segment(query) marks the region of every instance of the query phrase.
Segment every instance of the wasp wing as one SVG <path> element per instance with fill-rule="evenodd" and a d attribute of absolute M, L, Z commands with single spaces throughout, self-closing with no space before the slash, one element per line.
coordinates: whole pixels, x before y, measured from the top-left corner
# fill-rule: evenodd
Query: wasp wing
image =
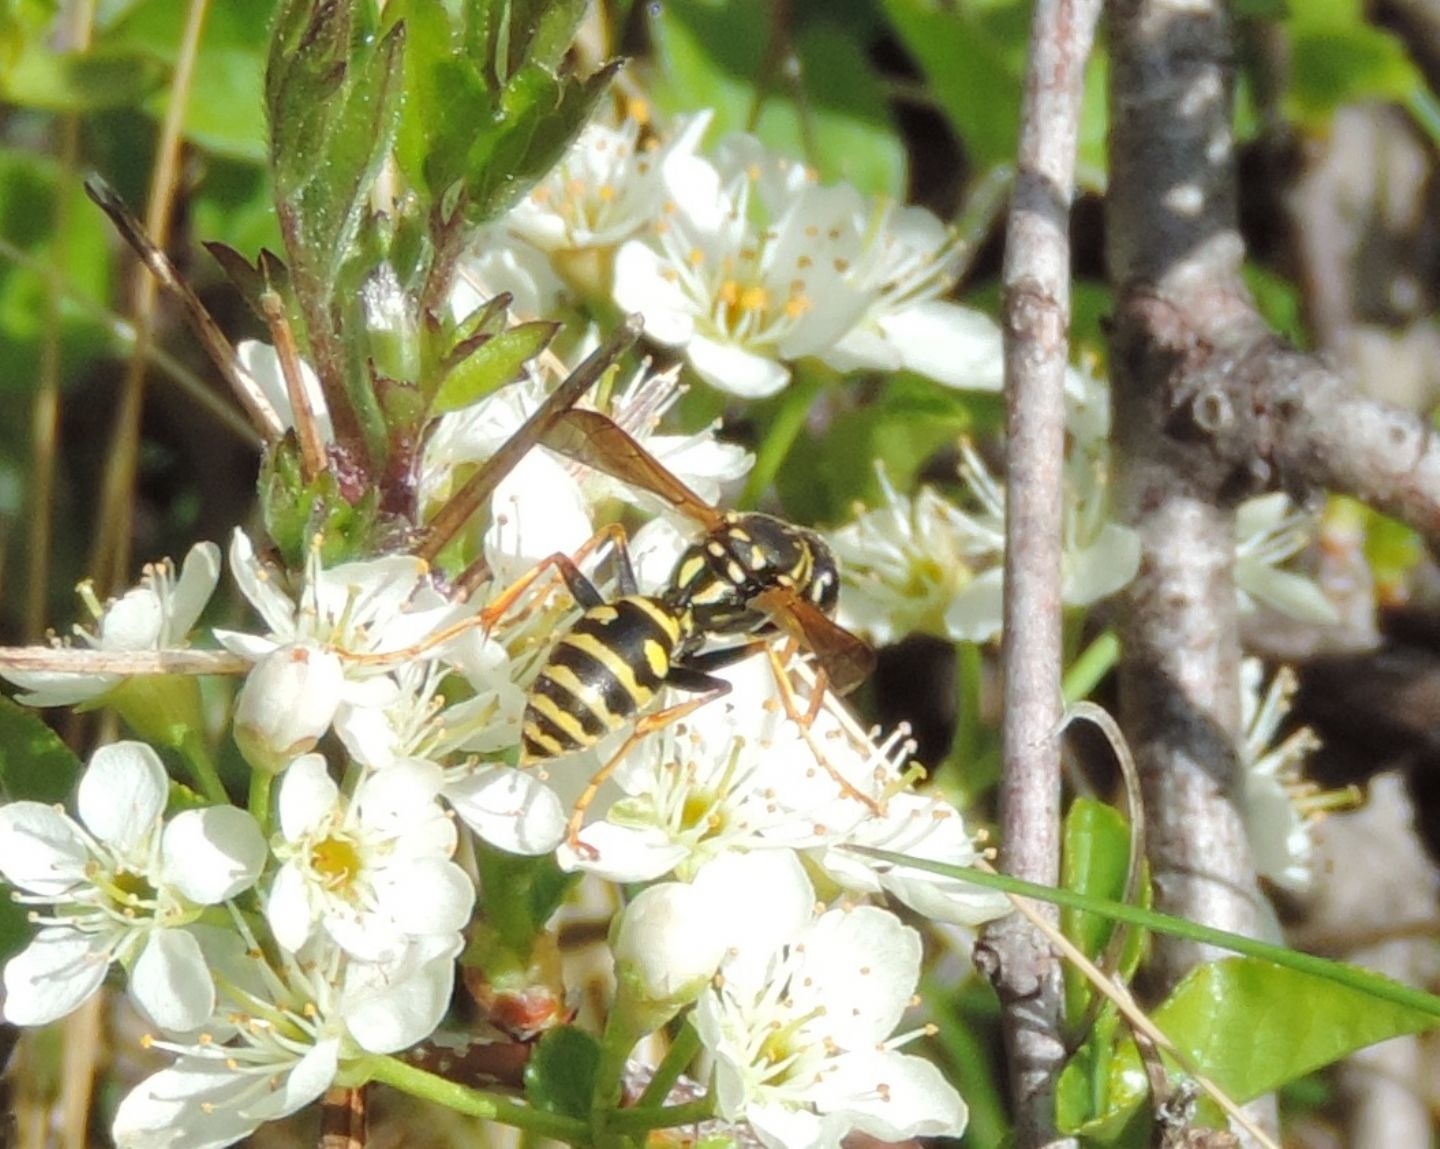
<path fill-rule="evenodd" d="M 755 605 L 766 611 L 780 628 L 799 641 L 814 654 L 830 685 L 840 695 L 848 694 L 860 686 L 873 672 L 876 662 L 875 652 L 868 644 L 833 620 L 812 602 L 799 595 L 793 588 L 778 587 L 762 592 L 753 600 Z"/>
<path fill-rule="evenodd" d="M 608 416 L 592 410 L 572 408 L 562 414 L 539 440 L 550 449 L 629 484 L 648 491 L 676 507 L 707 530 L 714 530 L 723 520 L 722 514 L 696 494 Z"/>

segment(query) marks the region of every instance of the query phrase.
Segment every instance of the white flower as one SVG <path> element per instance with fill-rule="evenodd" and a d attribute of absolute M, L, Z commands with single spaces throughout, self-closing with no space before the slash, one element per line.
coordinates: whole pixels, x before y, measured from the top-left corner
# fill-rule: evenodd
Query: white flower
<path fill-rule="evenodd" d="M 884 499 L 879 507 L 858 513 L 854 522 L 827 536 L 843 571 L 839 620 L 883 646 L 917 631 L 968 641 L 985 641 L 1000 631 L 1002 601 L 1003 521 L 997 522 L 993 513 L 971 516 L 926 486 L 911 498 L 898 493 L 881 467 L 876 468 Z"/>
<path fill-rule="evenodd" d="M 431 585 L 426 564 L 410 555 L 398 555 L 322 568 L 317 539 L 308 556 L 302 584 L 294 600 L 284 591 L 281 573 L 259 560 L 246 534 L 237 529 L 231 546 L 231 566 L 236 582 L 266 623 L 269 633 L 258 635 L 216 629 L 216 636 L 230 651 L 258 662 L 243 689 L 239 706 L 244 742 L 257 757 L 258 769 L 280 769 L 285 763 L 277 758 L 292 749 L 303 751 L 346 706 L 379 706 L 393 699 L 397 686 L 388 673 L 406 651 L 417 651 L 440 630 L 463 617 L 466 607 L 449 601 Z M 269 713 L 277 691 L 294 688 L 296 697 L 283 713 Z M 337 659 L 343 674 L 334 674 Z"/>
<path fill-rule="evenodd" d="M 1240 753 L 1244 776 L 1241 805 L 1257 873 L 1283 888 L 1302 893 L 1311 884 L 1314 844 L 1311 832 L 1312 815 L 1327 803 L 1299 778 L 1304 762 L 1320 745 L 1318 738 L 1308 726 L 1295 731 L 1277 745 L 1271 745 L 1288 712 L 1297 683 L 1293 671 L 1282 666 L 1262 693 L 1263 667 L 1259 659 L 1245 659 L 1241 668 L 1241 690 L 1243 737 Z"/>
<path fill-rule="evenodd" d="M 1006 895 L 956 879 L 906 867 L 898 868 L 844 848 L 857 845 L 962 867 L 974 865 L 981 857 L 959 811 L 941 797 L 902 792 L 887 799 L 883 812 L 858 823 L 842 842 L 826 848 L 817 859 L 828 874 L 847 890 L 862 893 L 889 893 L 928 919 L 959 925 L 977 925 L 1006 915 L 1012 908 Z"/>
<path fill-rule="evenodd" d="M 910 1002 L 918 979 L 921 950 L 919 935 L 886 911 L 865 906 L 826 912 L 812 921 L 795 921 L 793 933 L 762 962 L 735 961 L 724 966 L 722 983 L 702 996 L 695 1017 L 703 1044 L 714 1057 L 718 1109 L 728 1120 L 746 1120 L 764 1143 L 777 1149 L 837 1149 L 849 1133 L 857 1130 L 887 1143 L 918 1136 L 958 1136 L 965 1127 L 968 1112 L 960 1097 L 930 1062 L 897 1051 L 913 1035 L 890 1037 Z"/>
<path fill-rule="evenodd" d="M 25 800 L 0 807 L 0 868 L 21 903 L 50 909 L 30 916 L 43 927 L 29 946 L 5 967 L 6 1019 L 15 1024 L 45 1024 L 69 1013 L 95 992 L 113 961 L 126 965 L 135 1001 L 158 1025 L 177 1030 L 192 1028 L 211 1014 L 216 993 L 196 938 L 186 929 L 206 906 L 219 904 L 254 884 L 266 857 L 265 845 L 256 822 L 245 812 L 225 805 L 184 811 L 165 824 L 162 819 L 168 791 L 165 771 L 154 751 L 142 743 L 119 742 L 95 751 L 77 793 L 78 823 L 51 806 Z"/>
<path fill-rule="evenodd" d="M 264 1122 L 284 1117 L 319 1099 L 348 1060 L 361 1052 L 392 1053 L 428 1038 L 448 1007 L 461 943 L 458 936 L 418 940 L 393 962 L 382 964 L 346 960 L 337 949 L 311 947 L 273 969 L 260 958 L 258 946 L 243 953 L 238 936 L 228 935 L 206 946 L 224 991 L 215 1029 L 189 1045 L 155 1040 L 146 1044 L 180 1054 L 175 1064 L 145 1079 L 121 1101 L 111 1132 L 119 1149 L 217 1149 L 245 1137 Z"/>
<path fill-rule="evenodd" d="M 76 626 L 75 635 L 91 649 L 106 651 L 162 651 L 184 648 L 189 634 L 214 591 L 220 568 L 220 551 L 214 543 L 204 542 L 191 547 L 177 581 L 173 564 L 169 559 L 146 566 L 139 585 L 105 607 L 100 606 L 88 582 L 77 589 L 96 622 L 94 634 Z M 9 670 L 0 669 L 0 675 L 26 691 L 17 700 L 33 706 L 72 705 L 99 697 L 125 681 L 121 675 Z"/>
<path fill-rule="evenodd" d="M 344 668 L 337 655 L 311 642 L 282 645 L 261 658 L 247 677 L 239 695 L 234 722 L 234 736 L 250 766 L 269 773 L 279 773 L 291 760 L 312 749 L 331 724 L 341 701 L 345 683 Z"/>
<path fill-rule="evenodd" d="M 676 371 L 654 372 L 646 361 L 612 389 L 605 413 L 703 500 L 717 501 L 724 487 L 744 477 L 754 460 L 742 447 L 715 438 L 716 424 L 689 435 L 663 434 L 658 430 L 661 419 L 682 394 Z M 489 459 L 541 404 L 550 389 L 533 374 L 463 409 L 440 417 L 427 444 L 421 484 L 427 506 L 448 495 L 458 469 L 480 464 Z M 541 447 L 525 457 L 557 461 L 579 487 L 579 496 L 591 511 L 606 500 L 617 497 L 654 508 L 630 486 L 567 459 L 561 461 Z M 521 491 L 521 506 L 509 494 L 504 502 L 498 490 L 492 501 L 492 524 L 503 515 L 509 520 L 524 513 L 523 494 L 538 482 L 553 485 L 550 502 L 563 507 L 566 516 L 574 519 L 577 497 L 550 469 L 542 466 L 526 481 L 523 476 L 503 485 L 506 491 Z M 493 528 L 487 542 L 507 554 Z M 554 518 L 553 507 L 539 510 L 540 519 Z"/>
<path fill-rule="evenodd" d="M 1002 624 L 1005 492 L 970 445 L 961 443 L 961 474 L 977 506 L 974 512 L 963 510 L 925 486 L 913 498 L 900 495 L 877 464 L 884 502 L 828 537 L 844 571 L 839 620 L 884 645 L 917 630 L 959 641 L 984 642 L 999 633 Z M 1065 463 L 1061 601 L 1070 606 L 1088 606 L 1125 586 L 1137 572 L 1141 550 L 1137 533 L 1109 519 L 1108 460 L 1101 443 L 1074 446 Z"/>
<path fill-rule="evenodd" d="M 243 340 L 236 347 L 239 368 L 252 378 L 286 429 L 296 428 L 294 412 L 278 354 L 271 345 L 253 340 Z M 323 442 L 334 443 L 333 426 L 321 384 L 312 367 L 301 358 L 300 362 L 301 386 Z"/>
<path fill-rule="evenodd" d="M 465 823 L 490 844 L 512 853 L 533 856 L 550 852 L 560 842 L 568 815 L 554 793 L 534 772 L 476 762 L 473 753 L 501 751 L 519 745 L 525 694 L 515 681 L 515 663 L 499 643 L 473 629 L 447 646 L 445 662 L 413 663 L 396 671 L 397 697 L 384 707 L 352 708 L 337 720 L 336 731 L 356 761 L 376 769 L 386 769 L 400 762 L 424 761 L 444 770 L 441 794 Z M 458 672 L 474 693 L 446 706 L 440 688 Z"/>
<path fill-rule="evenodd" d="M 1338 621 L 1337 610 L 1311 578 L 1279 568 L 1282 564 L 1303 550 L 1309 542 L 1313 520 L 1295 510 L 1284 492 L 1275 492 L 1248 500 L 1239 507 L 1236 516 L 1236 560 L 1234 574 L 1241 610 L 1253 610 L 1259 602 L 1297 620 L 1317 625 L 1331 625 Z"/>
<path fill-rule="evenodd" d="M 790 378 L 785 362 L 825 351 L 850 329 L 869 301 L 846 281 L 844 274 L 859 194 L 849 187 L 821 188 L 805 179 L 767 178 L 766 172 L 744 163 L 726 171 L 694 155 L 681 154 L 664 164 L 664 177 L 671 198 L 651 236 L 626 242 L 616 254 L 613 293 L 620 307 L 643 314 L 648 339 L 682 349 L 695 371 L 711 385 L 743 397 L 758 398 L 777 393 Z M 784 188 L 784 201 L 767 205 L 764 193 Z"/>
<path fill-rule="evenodd" d="M 863 737 L 847 737 L 833 712 L 841 705 L 829 699 L 814 717 L 808 740 L 783 711 L 769 659 L 755 656 L 718 674 L 732 685 L 731 692 L 641 742 L 616 769 L 613 790 L 591 807 L 592 819 L 579 833 L 579 850 L 563 844 L 557 856 L 563 868 L 581 868 L 614 881 L 644 881 L 672 872 L 689 880 L 719 857 L 756 850 L 810 848 L 838 841 L 861 820 L 872 816 L 883 792 L 899 776 L 886 747 L 876 747 Z M 575 777 L 584 777 L 593 767 L 594 754 L 577 758 Z"/>
<path fill-rule="evenodd" d="M 309 754 L 295 761 L 283 777 L 278 799 L 282 841 L 274 850 L 283 863 L 271 887 L 265 911 L 277 941 L 291 953 L 301 949 L 319 926 L 347 953 L 368 961 L 393 960 L 414 938 L 456 934 L 469 919 L 475 892 L 466 874 L 449 859 L 456 845 L 456 829 L 435 800 L 442 780 L 439 769 L 427 763 L 403 762 L 364 777 L 352 799 L 346 799 L 328 775 L 323 757 Z"/>
<path fill-rule="evenodd" d="M 682 882 L 664 882 L 644 889 L 625 907 L 612 930 L 611 947 L 614 955 L 617 979 L 623 992 L 657 1018 L 645 1027 L 651 1031 L 699 995 L 721 964 L 728 942 L 724 922 L 702 888 Z"/>
<path fill-rule="evenodd" d="M 660 175 L 669 157 L 693 153 L 711 118 L 709 111 L 677 122 L 663 143 L 641 143 L 641 133 L 648 120 L 644 109 L 635 109 L 643 114 L 627 116 L 617 128 L 595 121 L 586 126 L 559 164 L 505 217 L 504 226 L 544 251 L 614 247 L 652 222 L 660 212 L 666 191 Z"/>

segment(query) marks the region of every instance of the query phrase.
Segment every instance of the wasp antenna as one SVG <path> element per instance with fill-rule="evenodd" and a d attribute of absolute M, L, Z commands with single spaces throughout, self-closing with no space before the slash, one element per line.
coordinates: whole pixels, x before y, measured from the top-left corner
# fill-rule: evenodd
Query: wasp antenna
<path fill-rule="evenodd" d="M 277 441 L 284 433 L 283 424 L 254 381 L 239 366 L 235 348 L 171 261 L 146 233 L 142 224 L 130 210 L 113 186 L 96 174 L 83 181 L 87 194 L 107 216 L 160 284 L 178 298 L 191 328 L 267 443 Z"/>
<path fill-rule="evenodd" d="M 643 326 L 643 317 L 631 313 L 608 340 L 587 357 L 495 453 L 440 509 L 433 518 L 415 554 L 430 563 L 531 448 L 544 438 L 564 414 L 578 402 L 638 339 Z"/>

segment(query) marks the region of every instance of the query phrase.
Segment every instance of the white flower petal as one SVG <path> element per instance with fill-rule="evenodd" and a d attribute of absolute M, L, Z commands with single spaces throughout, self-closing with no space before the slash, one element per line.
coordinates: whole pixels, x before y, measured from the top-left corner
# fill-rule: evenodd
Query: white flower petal
<path fill-rule="evenodd" d="M 392 920 L 407 935 L 444 934 L 460 930 L 469 920 L 475 897 L 475 889 L 466 873 L 455 863 L 432 857 L 389 866 L 376 879 L 377 908 Z"/>
<path fill-rule="evenodd" d="M 286 840 L 295 840 L 311 832 L 335 812 L 339 799 L 339 788 L 329 776 L 326 760 L 320 754 L 307 754 L 295 760 L 286 771 L 282 779 L 278 799 L 279 825 Z"/>
<path fill-rule="evenodd" d="M 109 967 L 111 936 L 86 934 L 66 927 L 48 927 L 41 930 L 27 947 L 6 964 L 3 977 L 5 992 L 4 1019 L 15 1025 L 44 1025 L 67 1015 L 89 998 L 101 985 Z"/>
<path fill-rule="evenodd" d="M 761 399 L 777 394 L 790 380 L 790 369 L 774 358 L 755 353 L 735 344 L 724 343 L 698 335 L 689 341 L 686 351 L 692 367 L 707 383 L 729 394 L 748 399 Z"/>
<path fill-rule="evenodd" d="M 9 883 L 28 893 L 56 897 L 89 880 L 85 869 L 90 861 L 89 851 L 78 827 L 65 815 L 54 807 L 31 801 L 18 801 L 0 807 L 0 871 Z"/>
<path fill-rule="evenodd" d="M 161 1028 L 177 1032 L 192 1030 L 204 1024 L 214 1011 L 216 999 L 215 987 L 199 943 L 186 929 L 152 929 L 145 945 L 129 974 L 128 988 L 141 1009 Z"/>
<path fill-rule="evenodd" d="M 890 1050 L 857 1050 L 836 1061 L 836 1072 L 818 1084 L 816 1103 L 822 1110 L 833 1108 L 842 1111 L 857 1129 L 883 1142 L 902 1142 L 915 1137 L 960 1137 L 967 1125 L 968 1109 L 959 1094 L 943 1077 L 938 1069 L 924 1059 Z"/>
<path fill-rule="evenodd" d="M 310 937 L 315 924 L 313 908 L 310 903 L 308 885 L 304 876 L 296 865 L 288 863 L 279 869 L 271 886 L 265 909 L 267 920 L 278 944 L 292 953 L 297 952 Z"/>
<path fill-rule="evenodd" d="M 154 829 L 164 809 L 168 795 L 168 781 L 163 765 L 154 750 L 140 742 L 126 741 L 103 746 L 93 754 L 79 785 L 77 803 L 80 820 L 97 838 L 123 853 L 133 851 Z"/>
<path fill-rule="evenodd" d="M 617 304 L 623 311 L 640 313 L 644 320 L 646 337 L 662 345 L 673 347 L 684 346 L 694 336 L 695 324 L 688 298 L 669 274 L 669 265 L 661 256 L 642 242 L 632 241 L 622 245 L 616 255 L 612 293 Z"/>
<path fill-rule="evenodd" d="M 221 567 L 221 551 L 217 544 L 206 541 L 193 545 L 183 563 L 180 575 L 173 592 L 168 628 L 172 636 L 177 639 L 187 634 L 195 625 L 217 586 Z"/>
<path fill-rule="evenodd" d="M 378 971 L 353 991 L 348 990 L 345 1018 L 351 1036 L 366 1050 L 377 1053 L 387 1053 L 406 1048 L 428 1037 L 439 1023 L 449 1005 L 455 970 L 454 960 L 463 946 L 457 934 L 453 939 L 427 939 L 416 943 L 417 959 L 413 967 L 397 975 Z"/>
<path fill-rule="evenodd" d="M 444 795 L 461 819 L 491 845 L 515 854 L 537 856 L 554 850 L 563 835 L 568 813 L 554 792 L 531 772 L 508 767 L 490 767 L 465 775 L 445 785 Z"/>
<path fill-rule="evenodd" d="M 231 806 L 215 806 L 180 812 L 165 828 L 162 839 L 162 865 L 164 877 L 191 901 L 201 905 L 213 905 L 228 899 L 251 886 L 259 876 L 267 856 L 267 847 L 258 823 L 248 812 Z"/>

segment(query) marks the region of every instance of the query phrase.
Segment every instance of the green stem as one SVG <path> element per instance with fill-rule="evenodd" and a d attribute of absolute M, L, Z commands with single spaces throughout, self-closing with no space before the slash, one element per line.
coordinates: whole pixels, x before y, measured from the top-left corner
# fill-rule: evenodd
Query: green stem
<path fill-rule="evenodd" d="M 269 835 L 271 828 L 271 813 L 270 794 L 274 776 L 267 771 L 255 769 L 251 771 L 247 808 L 259 824 L 263 833 Z"/>
<path fill-rule="evenodd" d="M 1073 662 L 1065 673 L 1062 689 L 1065 705 L 1071 705 L 1089 695 L 1116 665 L 1120 651 L 1120 640 L 1113 630 L 1106 630 L 1093 641 Z"/>
<path fill-rule="evenodd" d="M 577 1119 L 541 1110 L 503 1096 L 469 1088 L 389 1056 L 375 1055 L 365 1059 L 361 1067 L 371 1080 L 378 1081 L 416 1097 L 443 1105 L 460 1113 L 496 1121 L 573 1145 L 585 1146 L 590 1144 L 590 1132 L 586 1123 Z"/>
<path fill-rule="evenodd" d="M 637 1104 L 637 1108 L 654 1108 L 662 1104 L 685 1069 L 699 1052 L 701 1041 L 698 1031 L 688 1020 L 683 1023 Z"/>
<path fill-rule="evenodd" d="M 616 1111 L 608 1115 L 607 1126 L 610 1130 L 632 1133 L 693 1124 L 714 1118 L 713 1100 L 708 1095 L 701 1099 L 679 1105 L 656 1109 L 628 1108 Z"/>
<path fill-rule="evenodd" d="M 231 800 L 226 791 L 203 735 L 199 731 L 189 730 L 181 741 L 179 751 L 187 764 L 198 790 L 210 801 L 217 804 L 229 804 Z"/>
<path fill-rule="evenodd" d="M 997 873 L 931 861 L 867 847 L 848 846 L 853 851 L 895 865 L 906 866 L 1064 907 L 1092 913 L 1112 920 L 1228 950 L 1315 976 L 1440 1019 L 1440 998 L 1360 968 L 1181 919 L 1166 914 L 1065 889 L 1041 885 Z"/>
<path fill-rule="evenodd" d="M 753 508 L 765 490 L 771 485 L 804 426 L 812 403 L 828 380 L 824 371 L 804 370 L 797 365 L 794 377 L 782 396 L 774 416 L 756 452 L 756 463 L 749 476 L 739 502 L 741 509 Z"/>
<path fill-rule="evenodd" d="M 637 1010 L 628 1007 L 625 983 L 622 977 L 617 997 L 607 1018 L 594 1078 L 589 1125 L 592 1142 L 598 1149 L 619 1149 L 626 1144 L 614 1122 L 623 1094 L 623 1077 L 630 1053 L 646 1030 L 637 1023 Z"/>

